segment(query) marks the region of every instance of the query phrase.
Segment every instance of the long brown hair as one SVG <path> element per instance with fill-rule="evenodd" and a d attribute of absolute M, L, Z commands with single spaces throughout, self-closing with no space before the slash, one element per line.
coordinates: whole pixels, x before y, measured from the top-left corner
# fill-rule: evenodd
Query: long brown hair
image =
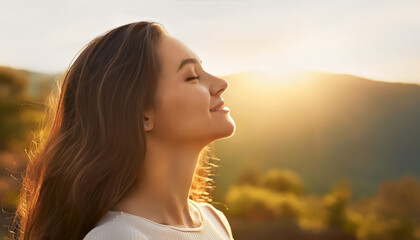
<path fill-rule="evenodd" d="M 73 63 L 56 81 L 56 88 L 52 91 L 45 109 L 45 117 L 38 126 L 37 135 L 30 146 L 29 159 L 22 182 L 18 206 L 10 226 L 8 239 L 32 240 L 49 239 L 82 239 L 128 190 L 136 182 L 145 154 L 145 138 L 142 111 L 155 107 L 155 92 L 161 67 L 156 51 L 156 45 L 162 33 L 167 31 L 158 22 L 141 21 L 124 25 L 111 30 L 97 37 L 87 44 Z M 210 144 L 201 150 L 190 191 L 189 199 L 203 202 L 212 202 L 210 191 L 214 189 L 211 169 L 217 166 L 209 160 L 220 160 L 212 155 L 210 147 L 214 144 Z"/>

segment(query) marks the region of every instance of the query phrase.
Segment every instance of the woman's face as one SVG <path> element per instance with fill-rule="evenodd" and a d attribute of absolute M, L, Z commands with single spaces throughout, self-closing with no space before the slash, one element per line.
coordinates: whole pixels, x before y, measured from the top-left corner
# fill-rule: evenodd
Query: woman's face
<path fill-rule="evenodd" d="M 228 111 L 217 111 L 213 112 L 209 110 L 214 107 L 222 101 L 222 93 L 227 89 L 228 85 L 227 81 L 207 73 L 202 67 L 200 58 L 180 41 L 164 33 L 159 42 L 157 48 L 158 54 L 162 67 L 158 83 L 156 99 L 157 99 L 156 111 L 147 115 L 150 121 L 149 127 L 145 129 L 161 140 L 178 144 L 196 144 L 205 145 L 217 139 L 232 136 L 235 130 L 235 124 Z M 184 59 L 197 59 L 197 62 L 188 62 L 180 66 Z M 200 75 L 200 79 L 187 79 Z"/>

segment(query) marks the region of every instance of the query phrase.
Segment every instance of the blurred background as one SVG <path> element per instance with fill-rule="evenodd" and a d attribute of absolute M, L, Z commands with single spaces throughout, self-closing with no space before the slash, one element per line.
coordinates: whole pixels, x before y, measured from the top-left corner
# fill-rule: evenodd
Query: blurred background
<path fill-rule="evenodd" d="M 223 96 L 237 127 L 233 137 L 215 141 L 215 155 L 220 159 L 215 177 L 214 206 L 226 214 L 236 240 L 261 239 L 331 240 L 336 239 L 385 240 L 420 239 L 420 1 L 355 0 L 351 1 L 274 1 L 228 0 L 104 1 L 0 0 L 0 161 L 1 237 L 5 236 L 9 222 L 18 201 L 19 190 L 36 124 L 42 119 L 47 99 L 55 81 L 84 46 L 95 37 L 113 28 L 133 21 L 150 20 L 160 22 L 171 35 L 181 40 L 201 58 L 205 71 L 228 80 L 229 87 Z"/>

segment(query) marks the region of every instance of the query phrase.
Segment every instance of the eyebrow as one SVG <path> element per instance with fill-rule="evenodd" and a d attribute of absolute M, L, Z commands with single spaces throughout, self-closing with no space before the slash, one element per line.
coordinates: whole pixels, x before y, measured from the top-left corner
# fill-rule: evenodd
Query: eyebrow
<path fill-rule="evenodd" d="M 196 58 L 188 58 L 183 60 L 182 60 L 177 70 L 177 73 L 185 64 L 192 63 L 194 64 L 199 62 L 198 61 Z M 202 62 L 200 59 L 200 63 L 202 64 Z"/>

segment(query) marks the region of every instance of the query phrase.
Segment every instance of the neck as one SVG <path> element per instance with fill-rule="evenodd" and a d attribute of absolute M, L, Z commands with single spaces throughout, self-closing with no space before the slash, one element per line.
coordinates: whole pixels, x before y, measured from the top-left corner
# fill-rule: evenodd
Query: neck
<path fill-rule="evenodd" d="M 203 148 L 200 146 L 163 146 L 161 141 L 157 142 L 147 141 L 154 144 L 148 144 L 145 157 L 139 177 L 139 181 L 135 184 L 127 197 L 128 201 L 125 207 L 126 211 L 131 211 L 133 214 L 143 216 L 154 221 L 164 224 L 191 227 L 198 225 L 200 220 L 197 213 L 192 217 L 188 201 L 189 192 L 200 152 Z"/>

